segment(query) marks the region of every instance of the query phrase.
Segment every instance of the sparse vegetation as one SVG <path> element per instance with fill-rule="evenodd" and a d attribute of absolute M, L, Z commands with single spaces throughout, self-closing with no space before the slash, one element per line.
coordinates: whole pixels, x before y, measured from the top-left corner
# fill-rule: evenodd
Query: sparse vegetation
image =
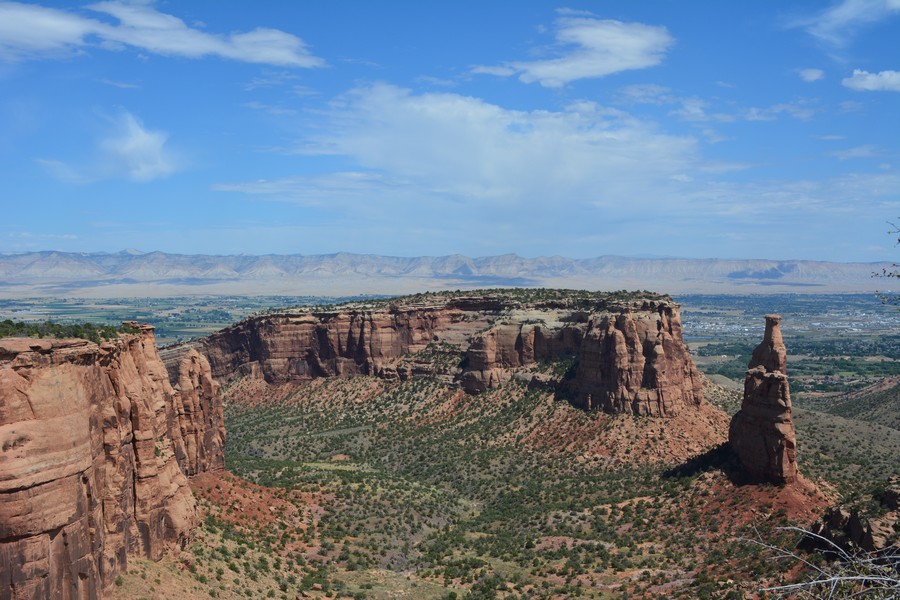
<path fill-rule="evenodd" d="M 623 597 L 738 598 L 809 580 L 806 571 L 772 561 L 770 549 L 733 540 L 759 535 L 773 546 L 792 547 L 793 535 L 780 527 L 810 523 L 817 502 L 773 486 L 735 486 L 729 479 L 734 460 L 712 438 L 687 449 L 680 431 L 658 420 L 584 412 L 515 378 L 479 396 L 469 396 L 446 384 L 465 358 L 460 347 L 438 341 L 403 359 L 410 373 L 426 362 L 429 367 L 407 381 L 390 382 L 370 377 L 321 379 L 302 385 L 271 387 L 249 379 L 233 381 L 226 389 L 227 465 L 233 474 L 193 482 L 205 517 L 194 543 L 176 562 L 140 563 L 114 589 L 117 598 L 141 597 L 152 583 L 156 593 L 210 598 L 600 598 Z M 851 415 L 857 406 L 809 397 L 814 410 L 795 410 L 802 473 L 850 499 L 872 490 L 886 474 L 899 473 L 900 432 L 820 412 L 831 409 Z M 828 365 L 863 381 L 891 371 L 870 359 L 875 351 L 891 366 L 899 359 L 895 333 L 869 332 L 864 336 L 842 336 L 834 346 L 821 337 L 800 335 L 790 341 L 806 355 L 792 355 L 789 366 L 795 393 L 804 377 L 826 377 L 815 370 Z M 491 290 L 510 303 L 582 302 L 587 310 L 612 302 L 667 301 L 666 297 L 648 293 L 603 295 L 559 290 Z M 343 308 L 389 306 L 396 310 L 466 298 L 471 292 L 449 292 L 398 299 L 358 299 Z M 734 376 L 742 379 L 750 343 L 726 336 L 707 342 L 702 353 L 713 359 L 732 353 L 744 364 Z M 574 356 L 531 368 L 561 380 L 577 366 Z M 734 392 L 709 398 L 727 410 L 735 410 Z M 797 551 L 799 557 L 821 567 L 816 557 Z M 337 310 L 313 305 L 298 311 Z"/>
<path fill-rule="evenodd" d="M 66 338 L 78 338 L 90 340 L 96 343 L 117 337 L 121 333 L 138 333 L 139 330 L 127 325 L 109 325 L 89 323 L 71 324 L 63 324 L 47 321 L 39 323 L 17 322 L 7 319 L 0 322 L 0 337 Z"/>

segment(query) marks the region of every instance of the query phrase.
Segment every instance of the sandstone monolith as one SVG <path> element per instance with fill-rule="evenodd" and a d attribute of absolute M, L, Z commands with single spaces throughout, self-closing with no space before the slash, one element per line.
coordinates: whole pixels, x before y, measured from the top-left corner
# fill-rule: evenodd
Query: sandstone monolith
<path fill-rule="evenodd" d="M 767 314 L 764 340 L 754 351 L 745 376 L 744 395 L 741 410 L 733 417 L 729 430 L 729 443 L 736 453 L 746 474 L 755 481 L 785 484 L 796 481 L 798 474 L 796 455 L 796 439 L 792 416 L 792 408 L 786 366 L 786 351 L 780 328 L 781 316 Z"/>

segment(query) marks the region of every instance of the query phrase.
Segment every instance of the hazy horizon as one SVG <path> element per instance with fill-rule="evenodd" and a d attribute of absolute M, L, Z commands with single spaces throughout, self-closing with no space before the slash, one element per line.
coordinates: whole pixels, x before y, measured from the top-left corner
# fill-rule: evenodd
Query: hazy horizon
<path fill-rule="evenodd" d="M 263 257 L 267 256 L 290 257 L 327 257 L 341 255 L 364 256 L 406 260 L 458 257 L 474 260 L 500 258 L 507 256 L 528 260 L 545 259 L 562 259 L 576 261 L 587 261 L 606 258 L 630 260 L 725 261 L 814 262 L 845 264 L 883 264 L 892 263 L 891 259 L 852 261 L 809 260 L 790 257 L 770 258 L 747 256 L 717 256 L 696 257 L 669 255 L 641 255 L 607 254 L 578 258 L 561 255 L 531 255 L 512 252 L 488 255 L 468 255 L 463 253 L 420 255 L 398 255 L 341 251 L 322 253 L 281 253 L 275 252 L 259 254 L 245 252 L 231 253 L 218 253 L 200 252 L 190 253 L 168 252 L 164 250 L 142 250 L 134 248 L 127 248 L 118 250 L 78 251 L 69 251 L 50 248 L 32 250 L 0 251 L 0 256 L 10 256 L 41 253 L 56 253 L 86 255 L 122 255 L 141 256 L 158 253 L 179 256 L 238 257 Z"/>

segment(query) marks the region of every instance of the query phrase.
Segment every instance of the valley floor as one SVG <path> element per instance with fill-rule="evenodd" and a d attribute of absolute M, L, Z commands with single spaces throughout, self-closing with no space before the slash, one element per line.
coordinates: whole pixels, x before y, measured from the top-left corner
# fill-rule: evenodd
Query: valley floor
<path fill-rule="evenodd" d="M 655 419 L 582 412 L 545 390 L 531 390 L 519 382 L 473 397 L 428 378 L 393 384 L 369 377 L 348 379 L 321 379 L 299 386 L 270 387 L 257 380 L 238 380 L 225 391 L 229 472 L 193 480 L 206 517 L 193 545 L 178 557 L 159 563 L 135 562 L 116 589 L 116 598 L 218 597 L 273 598 L 610 598 L 629 597 L 741 598 L 802 575 L 795 565 L 774 560 L 754 539 L 793 548 L 798 536 L 778 529 L 787 523 L 808 526 L 837 495 L 836 486 L 817 481 L 828 497 L 806 482 L 788 487 L 741 485 L 724 441 L 729 416 L 709 404 L 691 418 Z M 836 466 L 823 443 L 807 442 L 800 469 L 817 476 Z M 869 471 L 852 456 L 842 466 L 848 486 Z M 708 385 L 706 396 L 726 408 L 733 402 L 734 392 Z M 827 425 L 813 416 L 798 416 L 798 437 Z M 869 452 L 866 463 L 889 463 L 891 448 Z"/>

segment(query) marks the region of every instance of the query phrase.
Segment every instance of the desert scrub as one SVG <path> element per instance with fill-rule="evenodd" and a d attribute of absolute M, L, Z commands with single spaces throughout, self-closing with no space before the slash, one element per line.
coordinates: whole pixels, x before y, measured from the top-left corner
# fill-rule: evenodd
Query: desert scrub
<path fill-rule="evenodd" d="M 117 337 L 121 333 L 139 333 L 139 329 L 126 325 L 95 324 L 86 322 L 79 324 L 63 324 L 46 321 L 41 323 L 17 322 L 7 319 L 0 322 L 0 338 L 4 337 L 65 338 L 75 338 L 86 339 L 97 343 Z"/>

